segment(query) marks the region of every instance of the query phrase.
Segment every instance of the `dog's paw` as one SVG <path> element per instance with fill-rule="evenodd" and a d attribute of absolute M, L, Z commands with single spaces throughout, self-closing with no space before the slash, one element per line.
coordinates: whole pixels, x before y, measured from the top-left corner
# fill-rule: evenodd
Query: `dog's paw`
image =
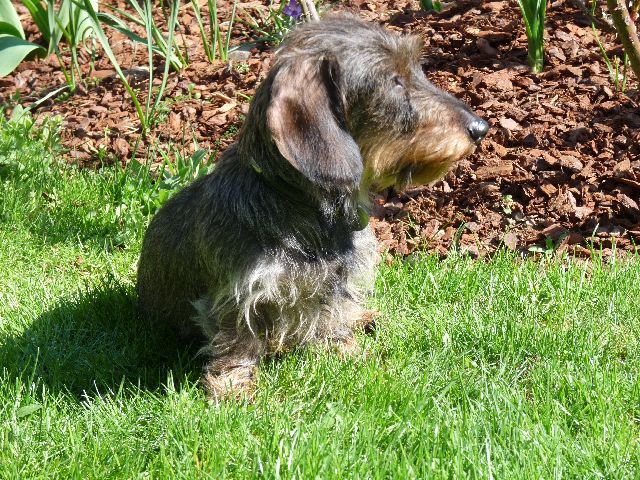
<path fill-rule="evenodd" d="M 331 346 L 335 352 L 337 352 L 342 361 L 353 361 L 357 362 L 365 360 L 368 357 L 369 353 L 368 349 L 364 346 L 360 344 L 355 336 L 349 337 L 331 341 Z"/>
<path fill-rule="evenodd" d="M 256 366 L 243 366 L 223 372 L 206 371 L 201 378 L 201 382 L 205 390 L 209 404 L 214 405 L 218 405 L 223 401 L 232 399 L 251 402 L 255 392 Z"/>
<path fill-rule="evenodd" d="M 366 334 L 371 334 L 375 331 L 377 324 L 381 319 L 382 315 L 379 311 L 375 310 L 364 310 L 360 315 L 356 323 L 356 328 L 362 330 Z"/>

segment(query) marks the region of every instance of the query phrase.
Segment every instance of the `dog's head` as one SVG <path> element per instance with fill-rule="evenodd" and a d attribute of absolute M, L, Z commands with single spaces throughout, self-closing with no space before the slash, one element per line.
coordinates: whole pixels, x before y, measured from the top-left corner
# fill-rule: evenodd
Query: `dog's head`
<path fill-rule="evenodd" d="M 269 96 L 266 111 L 260 112 L 265 120 L 265 126 L 279 152 L 292 166 L 315 184 L 326 188 L 379 190 L 392 185 L 426 184 L 442 176 L 453 163 L 471 153 L 487 132 L 489 126 L 462 102 L 437 88 L 425 78 L 420 62 L 422 43 L 418 37 L 397 35 L 347 15 L 306 24 L 290 34 L 278 52 L 276 62 L 267 80 L 265 91 L 257 93 Z"/>

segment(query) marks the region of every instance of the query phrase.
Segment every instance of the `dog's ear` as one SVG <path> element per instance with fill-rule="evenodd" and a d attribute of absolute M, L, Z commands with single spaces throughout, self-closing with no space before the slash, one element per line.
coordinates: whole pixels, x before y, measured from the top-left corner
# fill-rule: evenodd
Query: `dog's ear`
<path fill-rule="evenodd" d="M 277 148 L 284 157 L 309 180 L 326 188 L 356 189 L 360 181 L 363 168 L 359 147 L 346 129 L 345 123 L 344 100 L 339 87 L 340 82 L 338 64 L 334 59 L 324 58 L 320 60 L 307 59 L 297 64 L 286 63 L 278 70 L 271 86 L 271 100 L 267 113 L 267 124 Z"/>

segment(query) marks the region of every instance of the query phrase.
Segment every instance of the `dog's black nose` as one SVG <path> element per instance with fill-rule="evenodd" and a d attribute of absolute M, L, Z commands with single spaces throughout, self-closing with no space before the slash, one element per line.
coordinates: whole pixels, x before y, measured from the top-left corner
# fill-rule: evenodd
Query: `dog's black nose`
<path fill-rule="evenodd" d="M 489 129 L 489 124 L 484 120 L 480 118 L 476 117 L 471 120 L 468 125 L 467 128 L 470 136 L 475 143 L 479 143 L 486 135 Z"/>

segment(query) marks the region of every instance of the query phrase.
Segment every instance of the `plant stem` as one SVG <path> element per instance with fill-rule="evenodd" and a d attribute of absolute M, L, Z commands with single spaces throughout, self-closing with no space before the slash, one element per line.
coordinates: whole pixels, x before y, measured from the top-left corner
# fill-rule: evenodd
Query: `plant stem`
<path fill-rule="evenodd" d="M 141 123 L 141 133 L 143 138 L 147 139 L 148 127 L 147 118 L 137 97 L 135 92 L 128 81 L 117 60 L 110 46 L 99 19 L 95 10 L 90 0 L 83 0 L 84 6 L 91 20 L 95 34 L 102 46 L 105 53 L 111 62 L 118 76 L 121 80 L 135 107 L 138 118 Z"/>
<path fill-rule="evenodd" d="M 525 25 L 526 34 L 528 41 L 528 62 L 534 73 L 538 73 L 542 71 L 544 59 L 544 35 L 547 0 L 517 0 L 520 7 Z"/>
<path fill-rule="evenodd" d="M 224 49 L 225 61 L 228 59 L 229 47 L 233 25 L 235 19 L 235 15 L 238 1 L 234 0 L 231 14 L 230 18 L 228 22 L 228 27 L 227 31 L 225 44 Z"/>
<path fill-rule="evenodd" d="M 298 2 L 302 8 L 305 19 L 307 22 L 311 21 L 315 21 L 320 20 L 314 4 L 313 0 L 298 0 Z"/>
<path fill-rule="evenodd" d="M 197 0 L 191 0 L 191 3 L 198 26 L 200 33 L 205 54 L 209 62 L 213 61 L 215 52 L 212 54 L 210 47 L 209 41 L 207 37 L 202 19 L 200 8 Z"/>
<path fill-rule="evenodd" d="M 169 31 L 168 40 L 169 52 L 173 53 L 174 38 L 178 15 L 180 7 L 180 0 L 175 0 L 172 4 L 168 25 Z M 158 91 L 150 116 L 152 120 L 155 120 L 155 115 L 166 88 L 169 72 L 170 62 L 166 58 L 165 62 L 161 85 Z M 151 93 L 152 86 L 151 82 L 149 85 L 149 90 Z"/>
<path fill-rule="evenodd" d="M 528 39 L 528 62 L 531 67 L 533 72 L 537 74 L 543 70 L 544 54 L 544 48 L 543 43 L 532 38 Z"/>
<path fill-rule="evenodd" d="M 301 3 L 307 5 L 308 12 L 311 19 L 312 20 L 317 21 L 319 20 L 319 16 L 315 7 L 314 1 L 312 0 L 301 0 Z"/>
<path fill-rule="evenodd" d="M 621 42 L 627 55 L 628 55 L 631 67 L 635 74 L 636 78 L 640 80 L 640 40 L 638 36 L 636 25 L 632 20 L 624 0 L 607 0 L 607 6 L 612 18 Z"/>

